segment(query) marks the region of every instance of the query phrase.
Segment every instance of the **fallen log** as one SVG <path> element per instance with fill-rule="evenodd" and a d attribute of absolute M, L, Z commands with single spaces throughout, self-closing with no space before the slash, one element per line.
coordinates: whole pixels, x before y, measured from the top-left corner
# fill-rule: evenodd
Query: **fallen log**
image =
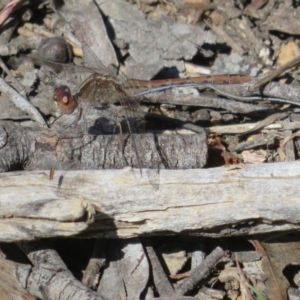
<path fill-rule="evenodd" d="M 121 170 L 77 171 L 55 171 L 52 181 L 49 177 L 49 171 L 13 172 L 0 174 L 0 218 L 0 241 L 5 242 L 26 241 L 42 238 L 63 236 L 98 237 L 114 238 L 118 237 L 127 238 L 146 235 L 178 234 L 182 233 L 213 237 L 247 235 L 295 229 L 299 229 L 300 211 L 300 162 L 283 162 L 278 163 L 255 165 L 240 165 L 209 169 L 181 170 L 161 170 L 158 176 L 159 185 L 157 190 L 150 182 L 145 169 L 141 176 L 140 169 L 125 168 Z"/>

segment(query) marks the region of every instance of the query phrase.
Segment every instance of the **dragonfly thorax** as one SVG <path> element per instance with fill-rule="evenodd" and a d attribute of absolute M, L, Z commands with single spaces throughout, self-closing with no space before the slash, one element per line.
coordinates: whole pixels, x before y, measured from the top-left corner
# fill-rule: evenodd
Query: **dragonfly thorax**
<path fill-rule="evenodd" d="M 118 102 L 120 97 L 126 95 L 124 91 L 118 81 L 111 77 L 108 77 L 97 74 L 93 74 L 85 80 L 82 84 L 80 88 L 80 92 L 78 94 L 78 101 L 86 103 L 93 103 L 94 106 L 103 107 L 107 106 L 111 103 Z"/>

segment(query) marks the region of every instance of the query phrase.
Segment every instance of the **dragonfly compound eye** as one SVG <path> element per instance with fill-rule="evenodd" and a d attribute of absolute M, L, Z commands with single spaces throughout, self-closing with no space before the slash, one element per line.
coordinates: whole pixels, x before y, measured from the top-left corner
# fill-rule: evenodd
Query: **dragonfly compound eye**
<path fill-rule="evenodd" d="M 59 108 L 63 114 L 71 114 L 75 109 L 77 105 L 76 101 L 74 99 L 68 86 L 61 86 L 57 88 L 56 89 L 54 93 L 54 101 L 56 101 L 59 107 Z"/>

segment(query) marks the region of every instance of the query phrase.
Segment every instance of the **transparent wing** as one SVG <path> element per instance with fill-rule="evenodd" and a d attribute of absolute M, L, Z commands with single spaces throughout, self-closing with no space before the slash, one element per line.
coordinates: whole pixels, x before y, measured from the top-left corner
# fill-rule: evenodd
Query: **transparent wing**
<path fill-rule="evenodd" d="M 53 71 L 59 73 L 65 71 L 75 73 L 86 73 L 93 74 L 93 73 L 104 74 L 100 72 L 103 70 L 101 68 L 91 67 L 82 66 L 71 64 L 67 64 L 55 62 L 48 60 L 42 58 L 36 55 L 25 56 L 29 59 L 36 65 L 41 66 L 46 66 L 50 67 Z"/>
<path fill-rule="evenodd" d="M 124 111 L 125 117 L 132 142 L 136 155 L 137 160 L 141 175 L 142 175 L 143 170 L 146 166 L 145 161 L 149 155 L 147 155 L 146 139 L 145 130 L 145 123 L 141 125 L 137 124 L 137 120 L 143 113 L 139 103 L 132 97 L 128 96 L 124 91 L 120 96 L 119 100 L 121 105 L 124 107 Z M 149 181 L 155 190 L 159 190 L 159 168 L 155 169 L 147 169 L 146 174 L 148 177 Z M 137 118 L 135 117 L 137 113 Z"/>
<path fill-rule="evenodd" d="M 149 148 L 147 145 L 147 138 L 145 134 L 145 116 L 138 102 L 135 98 L 129 96 L 123 88 L 123 84 L 120 83 L 112 77 L 107 78 L 96 76 L 91 76 L 82 84 L 81 91 L 81 100 L 79 97 L 78 101 L 83 107 L 87 107 L 91 103 L 96 103 L 101 106 L 99 99 L 105 102 L 105 100 L 111 105 L 112 102 L 119 102 L 122 108 L 122 112 L 115 110 L 115 114 L 109 119 L 120 125 L 120 129 L 123 148 L 123 155 L 125 150 L 131 147 L 125 149 L 126 142 L 123 137 L 122 133 L 125 131 L 129 133 L 129 137 L 135 154 L 135 159 L 130 154 L 127 159 L 133 159 L 132 163 L 128 162 L 129 165 L 136 165 L 140 170 L 142 176 L 142 169 L 148 167 L 150 164 L 148 160 L 152 157 L 147 152 Z M 158 171 L 154 170 L 146 173 L 152 186 L 158 187 Z M 127 88 L 135 88 L 136 82 L 132 81 L 125 84 Z M 122 116 L 125 117 L 125 127 L 123 126 L 124 122 L 120 121 Z M 134 163 L 135 160 L 138 163 Z"/>
<path fill-rule="evenodd" d="M 98 58 L 89 46 L 85 43 L 83 43 L 82 45 L 83 55 L 86 68 L 87 67 L 93 69 L 95 69 L 96 73 L 98 73 L 104 75 L 115 77 L 116 75 L 116 70 L 114 70 L 111 68 L 104 66 L 103 64 Z M 97 66 L 97 68 L 94 68 L 94 66 Z"/>

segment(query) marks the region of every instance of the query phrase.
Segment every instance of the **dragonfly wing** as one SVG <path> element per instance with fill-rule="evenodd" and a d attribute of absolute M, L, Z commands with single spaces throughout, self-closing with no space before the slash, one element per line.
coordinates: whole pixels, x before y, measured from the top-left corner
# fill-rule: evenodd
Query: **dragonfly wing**
<path fill-rule="evenodd" d="M 98 59 L 92 67 L 76 65 L 69 63 L 68 64 L 55 62 L 42 58 L 35 54 L 35 55 L 26 56 L 26 58 L 31 60 L 35 65 L 42 66 L 46 66 L 50 68 L 54 73 L 61 74 L 67 78 L 71 76 L 74 77 L 79 77 L 77 80 L 77 85 L 84 81 L 90 75 L 95 73 L 103 75 L 113 73 L 109 69 L 102 65 L 102 64 Z M 87 52 L 90 56 L 94 55 L 91 49 Z"/>
<path fill-rule="evenodd" d="M 145 124 L 144 113 L 143 113 L 139 103 L 133 98 L 123 92 L 120 96 L 119 102 L 124 108 L 124 112 L 128 129 L 136 155 L 137 160 L 141 175 L 147 164 L 146 159 L 150 156 L 147 153 L 145 129 Z M 146 174 L 153 188 L 157 190 L 159 187 L 159 168 L 155 169 L 147 169 Z M 137 121 L 139 116 L 143 115 L 143 123 L 141 126 Z"/>
<path fill-rule="evenodd" d="M 92 68 L 88 68 L 84 66 L 75 65 L 68 63 L 68 64 L 51 61 L 38 56 L 39 55 L 30 55 L 25 57 L 29 59 L 36 65 L 41 66 L 47 66 L 51 68 L 54 71 L 58 73 L 65 71 L 72 72 L 85 72 L 91 74 L 95 72 Z"/>
<path fill-rule="evenodd" d="M 106 67 L 98 58 L 89 46 L 85 43 L 83 43 L 82 46 L 84 61 L 86 66 L 92 69 L 97 73 L 104 75 L 108 75 L 109 76 L 114 77 L 116 76 L 116 72 L 114 72 L 114 70 L 109 67 Z M 96 68 L 94 67 L 97 66 Z"/>

